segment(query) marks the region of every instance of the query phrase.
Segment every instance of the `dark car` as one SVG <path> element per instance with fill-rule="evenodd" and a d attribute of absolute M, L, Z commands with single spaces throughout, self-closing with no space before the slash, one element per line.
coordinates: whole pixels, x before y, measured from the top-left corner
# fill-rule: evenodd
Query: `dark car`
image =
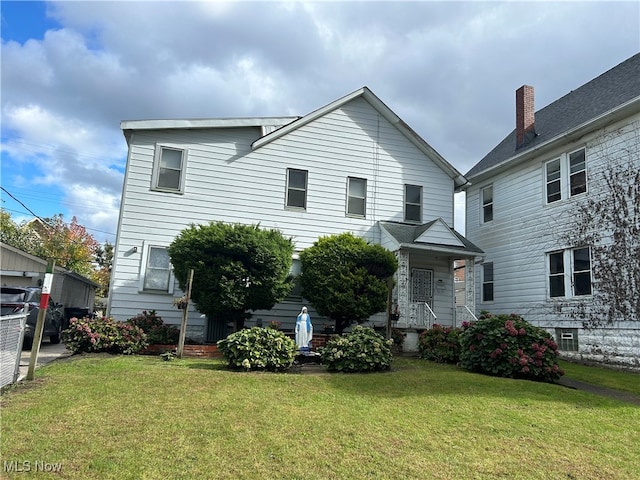
<path fill-rule="evenodd" d="M 28 313 L 25 328 L 25 332 L 23 344 L 23 349 L 29 349 L 32 347 L 37 320 L 40 308 L 41 289 L 36 287 L 14 287 L 2 286 L 0 292 L 1 315 L 9 315 L 21 313 L 27 303 Z M 64 319 L 60 309 L 62 305 L 54 303 L 50 296 L 44 324 L 43 337 L 48 336 L 51 343 L 56 344 L 60 343 L 63 324 Z"/>

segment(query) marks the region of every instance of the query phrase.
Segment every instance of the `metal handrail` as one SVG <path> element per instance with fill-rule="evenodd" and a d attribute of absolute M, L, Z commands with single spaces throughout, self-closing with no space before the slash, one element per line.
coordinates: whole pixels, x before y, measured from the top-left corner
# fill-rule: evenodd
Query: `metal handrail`
<path fill-rule="evenodd" d="M 434 324 L 437 320 L 437 316 L 436 315 L 431 308 L 427 302 L 424 303 L 424 304 L 432 316 L 434 320 Z"/>
<path fill-rule="evenodd" d="M 474 319 L 476 321 L 478 321 L 478 319 L 475 315 L 469 308 L 467 305 L 464 305 L 464 307 Z"/>

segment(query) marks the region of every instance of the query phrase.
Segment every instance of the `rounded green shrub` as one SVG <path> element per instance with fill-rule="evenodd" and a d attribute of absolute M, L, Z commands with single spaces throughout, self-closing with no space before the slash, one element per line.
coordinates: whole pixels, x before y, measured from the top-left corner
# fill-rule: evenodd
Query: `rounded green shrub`
<path fill-rule="evenodd" d="M 493 315 L 483 311 L 481 316 L 477 322 L 473 322 L 460 336 L 460 363 L 463 368 L 480 373 L 511 378 L 521 378 L 539 381 L 556 382 L 564 373 L 557 364 L 558 350 L 557 344 L 546 330 L 532 325 L 517 314 L 505 315 Z"/>
<path fill-rule="evenodd" d="M 455 364 L 459 362 L 460 354 L 460 336 L 464 328 L 445 326 L 434 324 L 432 328 L 424 331 L 420 334 L 418 346 L 421 358 L 441 363 L 450 363 Z"/>
<path fill-rule="evenodd" d="M 141 328 L 124 322 L 119 322 L 109 317 L 93 318 L 72 318 L 68 329 L 63 331 L 63 339 L 68 349 L 76 353 L 104 352 L 116 354 L 134 354 L 147 347 L 147 336 Z"/>
<path fill-rule="evenodd" d="M 390 368 L 392 359 L 391 347 L 394 340 L 387 340 L 371 328 L 356 325 L 350 333 L 332 338 L 326 344 L 320 351 L 322 364 L 327 366 L 328 371 L 345 372 L 365 372 L 386 370 Z"/>
<path fill-rule="evenodd" d="M 282 332 L 271 328 L 254 327 L 250 329 L 246 328 L 231 334 L 226 338 L 217 342 L 218 348 L 231 368 L 250 370 L 257 370 L 280 371 L 290 368 L 296 357 L 297 347 L 294 341 Z"/>
<path fill-rule="evenodd" d="M 179 336 L 180 330 L 173 325 L 165 324 L 161 317 L 157 314 L 155 310 L 148 311 L 150 312 L 145 311 L 127 320 L 128 324 L 136 326 L 142 329 L 147 335 L 148 344 L 170 345 L 177 344 L 179 340 Z"/>

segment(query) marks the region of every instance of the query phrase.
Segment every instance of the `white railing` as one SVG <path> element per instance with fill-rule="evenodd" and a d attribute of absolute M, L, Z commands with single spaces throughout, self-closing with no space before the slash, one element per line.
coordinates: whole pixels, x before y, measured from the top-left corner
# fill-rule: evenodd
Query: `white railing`
<path fill-rule="evenodd" d="M 456 314 L 455 325 L 457 326 L 461 326 L 463 322 L 470 322 L 478 320 L 474 313 L 470 310 L 468 306 L 464 305 L 458 305 L 455 309 Z"/>
<path fill-rule="evenodd" d="M 402 317 L 395 325 L 399 328 L 419 328 L 417 329 L 431 328 L 434 323 L 437 323 L 437 317 L 427 302 L 414 302 L 409 304 L 407 319 Z"/>
<path fill-rule="evenodd" d="M 19 375 L 19 369 L 27 312 L 10 315 L 0 317 L 0 387 L 16 382 Z"/>

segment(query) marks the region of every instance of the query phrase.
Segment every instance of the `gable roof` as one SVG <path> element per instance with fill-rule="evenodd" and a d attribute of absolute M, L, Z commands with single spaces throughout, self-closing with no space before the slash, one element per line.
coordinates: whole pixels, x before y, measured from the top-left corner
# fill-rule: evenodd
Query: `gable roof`
<path fill-rule="evenodd" d="M 535 112 L 535 137 L 523 147 L 516 149 L 516 133 L 515 129 L 479 162 L 464 175 L 470 180 L 474 179 L 508 164 L 527 159 L 530 155 L 566 137 L 583 134 L 584 130 L 599 128 L 616 115 L 627 115 L 640 112 L 640 53 L 639 53 L 540 110 Z"/>
<path fill-rule="evenodd" d="M 482 250 L 446 224 L 442 218 L 438 218 L 430 222 L 420 225 L 413 225 L 404 223 L 392 222 L 379 222 L 383 234 L 386 233 L 396 246 L 395 250 L 403 247 L 431 251 L 436 251 L 448 254 L 470 256 L 481 256 L 485 254 Z"/>
<path fill-rule="evenodd" d="M 362 98 L 370 104 L 377 112 L 397 129 L 423 153 L 433 161 L 454 180 L 455 187 L 457 188 L 467 183 L 466 178 L 457 170 L 378 98 L 368 87 L 365 86 L 322 107 L 254 141 L 253 148 L 257 149 L 339 108 L 357 98 Z"/>

